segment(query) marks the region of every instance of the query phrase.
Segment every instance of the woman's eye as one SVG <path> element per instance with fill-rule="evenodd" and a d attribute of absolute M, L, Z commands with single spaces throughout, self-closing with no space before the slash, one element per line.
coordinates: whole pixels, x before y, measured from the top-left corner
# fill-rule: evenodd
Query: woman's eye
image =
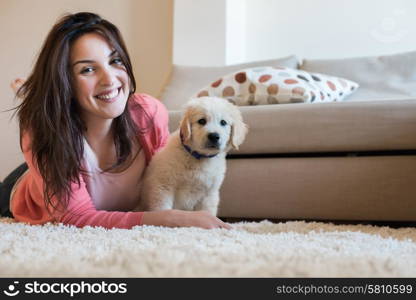
<path fill-rule="evenodd" d="M 111 64 L 123 65 L 123 60 L 122 62 L 121 58 L 114 58 L 111 62 Z"/>
<path fill-rule="evenodd" d="M 227 125 L 227 122 L 225 120 L 221 120 L 220 122 L 221 126 L 223 126 Z"/>
<path fill-rule="evenodd" d="M 199 119 L 198 122 L 200 125 L 205 125 L 206 123 L 206 119 L 202 118 L 203 119 Z"/>
<path fill-rule="evenodd" d="M 85 67 L 87 68 L 83 68 L 81 71 L 81 74 L 84 74 L 93 72 L 95 70 L 91 67 Z"/>

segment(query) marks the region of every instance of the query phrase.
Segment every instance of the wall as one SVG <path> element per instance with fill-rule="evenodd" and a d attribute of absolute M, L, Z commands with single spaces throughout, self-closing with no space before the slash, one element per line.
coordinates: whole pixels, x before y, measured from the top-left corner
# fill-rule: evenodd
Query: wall
<path fill-rule="evenodd" d="M 226 44 L 225 51 L 226 63 L 227 65 L 241 63 L 247 61 L 247 46 L 247 33 L 246 24 L 251 21 L 247 19 L 247 6 L 245 0 L 226 0 L 226 15 L 225 13 L 226 20 L 225 33 L 226 31 Z"/>
<path fill-rule="evenodd" d="M 416 19 L 412 16 L 416 15 L 416 2 L 412 0 L 354 0 L 344 1 L 320 0 L 223 0 L 220 6 L 217 1 L 215 7 L 209 7 L 210 0 L 176 0 L 175 15 L 175 24 L 174 63 L 179 64 L 203 66 L 222 63 L 224 65 L 269 59 L 295 54 L 302 58 L 335 58 L 379 55 L 416 50 Z M 187 41 L 183 38 L 177 40 L 178 36 L 192 37 Z"/>
<path fill-rule="evenodd" d="M 174 33 L 173 60 L 176 64 L 185 65 L 224 65 L 226 62 L 225 46 L 226 35 L 225 31 L 226 19 L 225 13 L 227 0 L 175 0 L 174 15 Z"/>
<path fill-rule="evenodd" d="M 245 0 L 175 0 L 174 15 L 174 33 L 173 60 L 175 64 L 182 65 L 219 66 L 236 63 L 245 60 L 245 40 L 246 36 L 245 29 L 245 17 L 246 11 L 245 4 Z"/>
<path fill-rule="evenodd" d="M 321 0 L 293 0 L 289 1 L 279 0 L 245 0 L 246 12 L 246 61 L 273 58 L 293 54 L 307 58 L 334 58 L 388 54 L 405 51 L 416 50 L 416 2 L 411 0 L 355 0 L 343 1 Z"/>
<path fill-rule="evenodd" d="M 61 15 L 68 12 L 91 11 L 101 15 L 118 26 L 124 37 L 132 60 L 139 91 L 158 96 L 169 75 L 172 59 L 172 41 L 173 1 L 165 0 L 56 0 L 0 0 L 0 36 L 2 36 L 0 62 L 2 69 L 0 76 L 0 130 L 2 146 L 0 152 L 0 181 L 18 164 L 23 161 L 19 146 L 18 133 L 18 127 L 15 119 L 10 121 L 12 112 L 2 112 L 18 104 L 13 98 L 13 94 L 8 86 L 11 80 L 19 76 L 27 76 L 30 71 L 37 54 L 50 28 Z"/>

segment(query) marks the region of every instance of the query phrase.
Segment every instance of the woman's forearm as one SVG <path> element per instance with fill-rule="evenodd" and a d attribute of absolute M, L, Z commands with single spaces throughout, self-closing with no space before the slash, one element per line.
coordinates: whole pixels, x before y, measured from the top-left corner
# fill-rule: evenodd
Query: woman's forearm
<path fill-rule="evenodd" d="M 206 211 L 193 211 L 171 210 L 163 210 L 159 211 L 147 211 L 143 213 L 142 220 L 142 225 L 166 226 L 167 227 L 198 227 L 208 229 L 218 228 L 222 228 L 231 229 L 232 228 L 229 224 L 225 223 L 216 217 L 212 215 Z"/>

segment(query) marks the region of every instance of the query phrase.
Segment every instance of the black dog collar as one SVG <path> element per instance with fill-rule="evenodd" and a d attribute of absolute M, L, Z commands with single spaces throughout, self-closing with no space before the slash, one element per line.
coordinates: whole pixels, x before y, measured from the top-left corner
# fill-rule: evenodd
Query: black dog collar
<path fill-rule="evenodd" d="M 184 144 L 183 137 L 182 133 L 180 131 L 180 136 L 181 142 L 183 146 L 188 153 L 190 153 L 190 155 L 199 160 L 199 159 L 204 158 L 210 158 L 215 157 L 218 153 L 212 155 L 208 155 L 202 154 L 196 151 L 194 151 L 188 146 Z"/>

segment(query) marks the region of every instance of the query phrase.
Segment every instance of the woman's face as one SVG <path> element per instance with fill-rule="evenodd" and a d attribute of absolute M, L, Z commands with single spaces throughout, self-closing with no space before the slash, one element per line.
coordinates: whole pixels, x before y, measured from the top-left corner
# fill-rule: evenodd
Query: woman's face
<path fill-rule="evenodd" d="M 125 68 L 118 54 L 101 35 L 94 33 L 89 33 L 81 36 L 73 43 L 70 53 L 70 59 L 75 90 L 75 96 L 81 108 L 82 119 L 87 123 L 103 120 L 111 120 L 121 115 L 125 108 L 129 94 L 129 79 Z"/>

